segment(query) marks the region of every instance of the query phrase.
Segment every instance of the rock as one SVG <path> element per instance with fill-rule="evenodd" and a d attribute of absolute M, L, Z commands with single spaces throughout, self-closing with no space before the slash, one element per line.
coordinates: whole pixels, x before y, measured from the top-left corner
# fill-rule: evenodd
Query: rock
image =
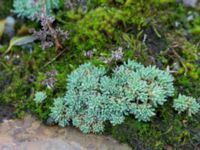
<path fill-rule="evenodd" d="M 15 32 L 14 25 L 15 27 L 15 19 L 13 17 L 9 16 L 6 18 L 6 23 L 4 31 L 4 35 L 6 35 L 10 38 L 12 38 L 14 36 Z"/>
<path fill-rule="evenodd" d="M 183 0 L 184 5 L 187 7 L 194 7 L 192 8 L 196 7 L 197 3 L 197 0 Z"/>
<path fill-rule="evenodd" d="M 193 8 L 197 6 L 197 0 L 183 0 L 183 4 L 187 7 L 193 7 Z"/>
<path fill-rule="evenodd" d="M 54 119 L 51 117 L 49 117 L 45 123 L 45 124 L 50 126 L 55 125 Z"/>
<path fill-rule="evenodd" d="M 84 134 L 74 128 L 70 127 L 65 128 L 61 128 L 54 126 L 52 127 L 46 126 L 34 118 L 29 115 L 22 120 L 11 120 L 4 122 L 0 124 L 0 150 L 132 150 L 126 145 L 120 144 L 116 141 L 109 137 L 105 136 L 90 134 Z M 49 118 L 49 119 L 51 123 L 51 118 Z"/>
<path fill-rule="evenodd" d="M 13 60 L 13 65 L 19 65 L 20 63 L 20 59 L 17 59 L 17 58 Z"/>
<path fill-rule="evenodd" d="M 16 117 L 14 113 L 14 107 L 12 106 L 5 105 L 1 104 L 0 107 L 0 113 L 1 111 L 0 116 L 0 122 L 4 122 L 2 121 L 6 119 L 11 119 Z M 1 86 L 0 88 L 1 89 Z M 1 90 L 0 91 L 1 93 Z"/>
<path fill-rule="evenodd" d="M 184 6 L 187 7 L 192 7 L 193 8 L 197 6 L 197 0 L 176 0 L 177 3 L 183 2 Z"/>

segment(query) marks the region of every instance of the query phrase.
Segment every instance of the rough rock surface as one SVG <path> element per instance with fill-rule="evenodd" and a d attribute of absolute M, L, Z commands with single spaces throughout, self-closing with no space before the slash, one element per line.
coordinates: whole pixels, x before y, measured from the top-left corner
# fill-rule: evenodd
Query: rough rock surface
<path fill-rule="evenodd" d="M 128 146 L 120 144 L 116 141 L 109 137 L 91 134 L 83 134 L 74 128 L 70 127 L 66 128 L 60 128 L 56 126 L 51 127 L 43 125 L 43 124 L 32 117 L 28 116 L 23 120 L 4 120 L 4 122 L 0 124 L 0 150 L 131 150 Z"/>

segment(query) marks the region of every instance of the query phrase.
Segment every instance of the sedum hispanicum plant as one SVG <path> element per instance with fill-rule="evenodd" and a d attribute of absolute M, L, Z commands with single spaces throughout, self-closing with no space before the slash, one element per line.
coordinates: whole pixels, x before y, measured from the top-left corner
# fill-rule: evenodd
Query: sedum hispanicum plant
<path fill-rule="evenodd" d="M 35 15 L 42 13 L 44 13 L 44 7 L 47 15 L 51 15 L 53 10 L 53 9 L 58 8 L 59 8 L 60 4 L 60 0 L 14 0 L 13 6 L 14 8 L 14 12 L 18 14 L 19 17 L 26 17 L 33 20 L 34 18 L 35 20 Z"/>
<path fill-rule="evenodd" d="M 122 123 L 127 115 L 134 114 L 139 121 L 149 121 L 151 117 L 155 115 L 155 110 L 159 105 L 163 105 L 166 100 L 167 102 L 167 97 L 172 96 L 174 92 L 173 81 L 173 77 L 168 72 L 162 71 L 153 66 L 146 67 L 134 61 L 128 61 L 128 62 L 115 69 L 111 77 L 107 76 L 104 68 L 98 68 L 91 64 L 84 64 L 70 74 L 67 79 L 67 90 L 66 95 L 62 98 L 58 98 L 54 100 L 54 105 L 51 109 L 51 113 L 50 115 L 56 123 L 63 127 L 71 123 L 85 133 L 93 132 L 97 133 L 104 131 L 104 122 L 107 121 L 114 125 Z"/>
<path fill-rule="evenodd" d="M 109 103 L 108 107 L 110 118 L 111 123 L 116 124 L 122 123 L 125 119 L 125 115 L 134 114 L 136 118 L 140 121 L 149 121 L 151 117 L 155 115 L 155 110 L 159 105 L 163 105 L 167 100 L 167 97 L 172 96 L 174 92 L 173 81 L 173 77 L 167 72 L 160 70 L 154 66 L 150 66 L 146 67 L 136 62 L 132 61 L 128 61 L 128 63 L 125 63 L 119 67 L 114 70 L 111 78 L 106 77 L 102 82 L 102 91 L 107 99 Z"/>
<path fill-rule="evenodd" d="M 35 94 L 34 101 L 38 104 L 43 102 L 47 97 L 46 93 L 44 92 L 36 92 Z"/>
<path fill-rule="evenodd" d="M 51 117 L 60 125 L 64 127 L 65 126 L 69 124 L 69 121 L 72 121 L 72 124 L 77 127 L 80 128 L 81 131 L 85 133 L 92 132 L 99 132 L 103 131 L 103 123 L 106 119 L 107 115 L 104 111 L 105 107 L 104 102 L 105 104 L 105 99 L 102 94 L 101 92 L 100 85 L 101 78 L 106 75 L 105 74 L 106 72 L 104 68 L 98 68 L 91 64 L 84 64 L 74 71 L 68 76 L 67 83 L 67 91 L 65 97 L 56 99 L 55 98 L 54 105 L 51 109 Z"/>
<path fill-rule="evenodd" d="M 174 109 L 180 113 L 183 112 L 187 112 L 189 116 L 190 116 L 197 113 L 197 111 L 198 113 L 200 109 L 200 105 L 195 98 L 179 94 L 178 98 L 174 99 L 173 105 Z"/>

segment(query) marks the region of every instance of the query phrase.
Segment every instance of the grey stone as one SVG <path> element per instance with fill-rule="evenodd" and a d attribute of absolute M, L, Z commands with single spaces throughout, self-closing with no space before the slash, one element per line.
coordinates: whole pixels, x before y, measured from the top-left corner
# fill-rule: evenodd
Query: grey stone
<path fill-rule="evenodd" d="M 196 7 L 197 3 L 197 0 L 183 0 L 184 5 L 187 7 L 194 7 L 192 8 Z"/>
<path fill-rule="evenodd" d="M 110 137 L 91 134 L 83 134 L 78 130 L 74 128 L 70 127 L 64 128 L 60 128 L 56 126 L 46 126 L 32 117 L 28 116 L 21 120 L 12 120 L 6 121 L 0 124 L 0 150 L 131 150 L 127 145 L 123 145 L 114 140 Z M 9 128 L 9 133 L 8 131 Z"/>

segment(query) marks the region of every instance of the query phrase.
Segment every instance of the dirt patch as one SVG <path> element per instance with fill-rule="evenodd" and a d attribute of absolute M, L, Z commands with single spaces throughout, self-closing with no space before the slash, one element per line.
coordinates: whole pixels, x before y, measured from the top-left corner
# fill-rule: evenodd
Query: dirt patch
<path fill-rule="evenodd" d="M 1 122 L 5 119 L 11 119 L 15 118 L 15 108 L 11 105 L 6 103 L 6 101 L 5 101 L 3 96 L 5 92 L 5 89 L 11 84 L 12 80 L 12 74 L 7 71 L 6 70 L 1 64 L 0 66 L 0 122 Z"/>
<path fill-rule="evenodd" d="M 2 120 L 8 119 L 12 119 L 16 117 L 15 113 L 13 112 L 15 112 L 15 108 L 12 106 L 6 105 L 2 105 L 1 103 L 0 108 L 0 123 L 4 121 Z"/>
<path fill-rule="evenodd" d="M 158 37 L 158 36 L 152 28 L 149 29 L 145 31 L 147 33 L 145 33 L 147 36 L 146 45 L 147 43 L 148 48 L 150 51 L 150 53 L 155 54 L 159 54 L 161 50 L 162 50 L 166 49 L 167 45 L 165 37 L 162 37 L 165 35 L 163 35 L 160 37 Z M 161 31 L 158 32 L 161 33 Z"/>

